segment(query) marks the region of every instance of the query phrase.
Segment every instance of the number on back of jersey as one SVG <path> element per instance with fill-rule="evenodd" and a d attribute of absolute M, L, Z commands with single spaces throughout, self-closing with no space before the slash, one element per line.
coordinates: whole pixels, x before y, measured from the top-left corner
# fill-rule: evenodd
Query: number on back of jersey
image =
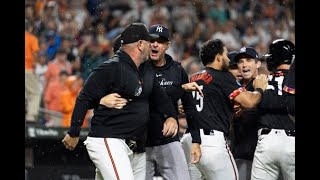
<path fill-rule="evenodd" d="M 192 94 L 193 97 L 196 101 L 196 107 L 198 112 L 201 112 L 203 108 L 203 102 L 204 98 L 203 100 L 204 96 L 203 98 L 198 91 L 193 91 Z M 202 91 L 203 89 L 203 85 L 201 85 L 199 86 Z"/>

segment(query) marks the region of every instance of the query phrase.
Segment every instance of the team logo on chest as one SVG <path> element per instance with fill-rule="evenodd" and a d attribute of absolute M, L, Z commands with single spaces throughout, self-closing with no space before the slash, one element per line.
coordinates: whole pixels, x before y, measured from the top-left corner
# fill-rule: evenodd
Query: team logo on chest
<path fill-rule="evenodd" d="M 161 78 L 163 79 L 159 82 L 161 86 L 168 86 L 173 84 L 173 81 L 166 81 L 166 79 L 165 78 Z"/>

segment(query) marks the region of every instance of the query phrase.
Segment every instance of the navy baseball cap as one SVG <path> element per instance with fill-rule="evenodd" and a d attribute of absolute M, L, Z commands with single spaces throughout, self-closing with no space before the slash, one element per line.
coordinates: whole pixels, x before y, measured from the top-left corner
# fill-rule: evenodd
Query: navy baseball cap
<path fill-rule="evenodd" d="M 150 41 L 151 37 L 147 28 L 144 23 L 133 23 L 129 25 L 128 25 L 121 34 L 121 44 L 127 44 L 136 42 L 140 40 L 143 40 Z"/>
<path fill-rule="evenodd" d="M 237 52 L 237 53 L 234 57 L 234 61 L 237 62 L 239 62 L 237 61 L 241 58 L 239 57 L 247 57 L 252 58 L 259 59 L 259 56 L 257 52 L 254 48 L 250 47 L 244 47 L 240 48 Z"/>
<path fill-rule="evenodd" d="M 154 36 L 151 36 L 155 39 L 156 39 L 160 38 L 163 39 L 167 41 L 169 41 L 169 39 L 170 37 L 168 28 L 163 25 L 159 24 L 154 24 L 156 25 L 152 25 L 149 29 L 149 33 Z"/>
<path fill-rule="evenodd" d="M 232 67 L 237 66 L 237 63 L 234 59 L 234 58 L 237 54 L 239 52 L 235 51 L 231 51 L 233 52 L 228 52 L 228 55 L 227 55 L 230 60 L 229 65 L 229 67 Z"/>

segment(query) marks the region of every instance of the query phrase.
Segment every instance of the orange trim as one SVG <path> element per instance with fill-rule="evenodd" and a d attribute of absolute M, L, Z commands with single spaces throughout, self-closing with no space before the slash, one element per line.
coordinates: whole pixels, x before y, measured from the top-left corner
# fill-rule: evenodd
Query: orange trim
<path fill-rule="evenodd" d="M 235 90 L 229 95 L 229 99 L 232 100 L 238 95 L 242 92 L 246 91 L 247 90 L 243 87 L 241 87 Z"/>
<path fill-rule="evenodd" d="M 111 160 L 113 168 L 115 172 L 115 174 L 117 178 L 117 180 L 120 180 L 120 177 L 119 177 L 117 169 L 112 156 L 110 149 L 107 142 L 107 138 L 104 138 L 105 145 L 106 147 Z"/>
<path fill-rule="evenodd" d="M 228 147 L 227 143 L 226 142 L 226 147 L 229 157 L 230 160 L 234 171 L 235 177 L 236 180 L 238 180 L 237 175 L 236 167 L 235 163 L 232 158 L 231 153 Z"/>
<path fill-rule="evenodd" d="M 284 91 L 291 94 L 295 94 L 295 88 L 291 88 L 287 86 L 284 86 L 283 89 Z"/>

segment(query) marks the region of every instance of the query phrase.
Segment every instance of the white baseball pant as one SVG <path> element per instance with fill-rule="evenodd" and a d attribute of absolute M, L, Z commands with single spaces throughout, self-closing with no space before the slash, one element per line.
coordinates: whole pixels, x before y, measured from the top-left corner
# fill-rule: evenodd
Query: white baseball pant
<path fill-rule="evenodd" d="M 295 180 L 295 136 L 288 136 L 285 132 L 285 130 L 279 129 L 273 129 L 267 134 L 261 134 L 262 129 L 258 129 L 258 141 L 254 156 L 252 167 L 251 180 L 277 180 L 281 170 L 282 172 L 283 178 L 287 180 Z"/>
<path fill-rule="evenodd" d="M 191 164 L 191 157 L 190 152 L 191 148 L 192 140 L 190 133 L 185 134 L 182 138 L 181 141 L 187 160 L 189 168 L 189 172 L 192 180 L 198 180 L 202 179 L 211 180 L 239 180 L 239 177 L 237 168 L 232 154 L 228 146 L 224 136 L 223 132 L 215 130 L 213 134 L 209 135 L 205 135 L 202 129 L 200 129 L 201 141 L 202 139 L 201 145 L 201 149 L 202 155 L 200 161 L 195 165 Z"/>
<path fill-rule="evenodd" d="M 138 180 L 145 179 L 146 169 L 146 153 L 133 153 L 126 144 L 124 139 L 112 138 L 86 137 L 88 138 L 84 142 L 90 158 L 93 162 L 96 168 L 96 173 L 95 180 Z"/>

